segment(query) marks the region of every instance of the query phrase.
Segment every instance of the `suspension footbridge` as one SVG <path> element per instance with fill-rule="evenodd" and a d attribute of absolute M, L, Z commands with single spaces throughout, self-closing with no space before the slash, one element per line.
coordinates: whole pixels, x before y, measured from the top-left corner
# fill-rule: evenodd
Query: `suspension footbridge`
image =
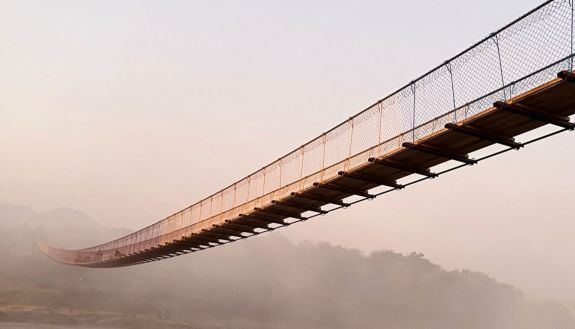
<path fill-rule="evenodd" d="M 247 238 L 300 222 L 383 195 L 515 149 L 520 149 L 534 142 L 575 128 L 569 117 L 575 113 L 574 34 L 574 5 L 572 0 L 553 0 L 544 3 L 413 81 L 311 141 L 240 180 L 196 203 L 136 232 L 107 243 L 79 250 L 66 250 L 42 244 L 40 248 L 48 256 L 62 263 L 88 267 L 116 267 L 140 264 L 198 251 Z M 524 134 L 544 126 L 555 126 L 555 131 L 527 140 L 519 140 Z M 474 159 L 471 154 L 496 144 L 501 147 L 496 151 Z M 444 162 L 455 165 L 436 171 Z"/>

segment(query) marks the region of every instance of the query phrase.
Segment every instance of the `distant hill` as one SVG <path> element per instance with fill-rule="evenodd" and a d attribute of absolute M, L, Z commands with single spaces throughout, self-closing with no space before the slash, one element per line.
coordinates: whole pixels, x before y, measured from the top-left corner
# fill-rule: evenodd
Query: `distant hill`
<path fill-rule="evenodd" d="M 25 207 L 19 206 L 0 203 L 0 226 L 9 227 L 20 227 L 25 226 L 32 220 L 36 213 L 33 209 Z"/>
<path fill-rule="evenodd" d="M 417 253 L 405 255 L 383 250 L 366 256 L 357 251 L 329 245 L 309 243 L 294 244 L 275 233 L 156 263 L 120 269 L 85 269 L 58 264 L 41 255 L 34 247 L 35 239 L 29 226 L 0 225 L 0 322 L 24 321 L 63 324 L 73 323 L 106 328 L 359 328 L 461 329 L 560 329 L 575 328 L 575 319 L 566 308 L 556 303 L 534 303 L 526 299 L 520 290 L 498 282 L 484 274 L 462 270 L 447 271 Z M 0 214 L 0 223 L 20 220 L 47 224 L 53 219 L 61 237 L 79 233 L 94 236 L 107 230 L 85 215 L 69 209 L 38 213 L 27 208 L 2 206 Z"/>
<path fill-rule="evenodd" d="M 110 228 L 103 226 L 89 216 L 77 210 L 63 207 L 53 209 L 46 211 L 36 211 L 30 208 L 0 203 L 0 227 L 20 228 L 24 228 L 28 229 L 30 234 L 40 240 L 54 244 L 58 246 L 70 248 L 83 247 L 93 244 L 98 244 L 123 235 L 130 232 L 126 229 Z"/>

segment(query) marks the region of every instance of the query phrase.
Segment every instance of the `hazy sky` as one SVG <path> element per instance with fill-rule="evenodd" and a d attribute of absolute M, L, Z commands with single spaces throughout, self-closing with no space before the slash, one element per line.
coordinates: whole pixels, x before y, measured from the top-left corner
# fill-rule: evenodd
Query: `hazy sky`
<path fill-rule="evenodd" d="M 367 106 L 537 5 L 539 1 L 458 1 L 426 1 L 1 1 L 0 21 L 0 202 L 31 206 L 40 209 L 67 206 L 84 211 L 105 225 L 138 228 L 156 221 L 216 191 L 300 145 Z M 572 210 L 575 160 L 574 135 L 566 134 L 437 179 L 282 231 L 294 239 L 323 240 L 368 251 L 383 248 L 404 252 L 419 251 L 446 268 L 467 268 L 485 272 L 500 280 L 519 286 L 535 297 L 575 299 L 574 228 Z"/>

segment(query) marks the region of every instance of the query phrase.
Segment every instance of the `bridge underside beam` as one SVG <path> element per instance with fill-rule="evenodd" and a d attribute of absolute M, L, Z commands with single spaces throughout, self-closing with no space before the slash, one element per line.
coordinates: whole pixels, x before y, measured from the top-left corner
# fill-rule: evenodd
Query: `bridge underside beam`
<path fill-rule="evenodd" d="M 323 189 L 339 192 L 349 195 L 356 195 L 361 196 L 367 198 L 373 198 L 374 196 L 364 190 L 332 183 L 323 184 L 318 182 L 314 183 L 313 182 L 313 186 Z"/>
<path fill-rule="evenodd" d="M 284 222 L 282 217 L 275 215 L 268 214 L 258 213 L 254 211 L 248 214 L 240 214 L 241 219 L 242 217 L 247 222 L 252 222 L 264 225 L 274 224 L 285 225 L 285 222 Z"/>
<path fill-rule="evenodd" d="M 235 221 L 230 220 L 226 220 L 224 224 L 220 225 L 222 226 L 227 228 L 227 227 L 235 229 L 241 230 L 245 232 L 253 234 L 254 233 L 254 229 L 260 228 L 261 229 L 267 229 L 267 225 L 262 226 L 256 225 L 250 225 L 250 223 L 246 223 L 246 224 L 242 223 L 238 223 Z"/>
<path fill-rule="evenodd" d="M 395 182 L 397 181 L 387 179 L 380 176 L 366 173 L 354 172 L 338 171 L 338 175 L 351 178 L 360 181 L 389 187 L 397 189 L 402 189 L 404 186 Z"/>
<path fill-rule="evenodd" d="M 202 232 L 200 234 L 205 237 L 210 238 L 218 239 L 218 241 L 223 241 L 228 242 L 232 239 L 230 239 L 230 235 L 217 233 L 212 231 L 204 230 L 202 230 Z"/>
<path fill-rule="evenodd" d="M 257 212 L 260 212 L 264 214 L 274 215 L 283 217 L 284 218 L 292 218 L 301 219 L 299 220 L 305 219 L 305 218 L 301 216 L 301 213 L 286 211 L 279 209 L 275 209 L 271 207 L 263 208 L 259 208 L 257 207 L 253 209 Z"/>
<path fill-rule="evenodd" d="M 463 154 L 458 152 L 420 143 L 417 144 L 408 142 L 404 142 L 402 145 L 403 147 L 414 150 L 431 154 L 440 157 L 448 159 L 454 160 L 468 164 L 468 165 L 475 164 L 475 160 L 469 158 L 467 154 Z"/>
<path fill-rule="evenodd" d="M 517 149 L 521 148 L 522 144 L 515 141 L 514 138 L 492 133 L 492 132 L 469 125 L 459 125 L 451 123 L 445 124 L 445 128 L 454 131 L 471 136 L 472 136 L 495 143 L 501 144 L 510 147 Z"/>
<path fill-rule="evenodd" d="M 575 123 L 570 122 L 569 118 L 565 116 L 554 114 L 547 111 L 541 110 L 528 106 L 520 104 L 510 104 L 502 101 L 498 101 L 493 104 L 496 109 L 508 111 L 519 115 L 527 117 L 546 123 L 551 124 L 567 129 L 571 130 L 575 129 Z"/>
<path fill-rule="evenodd" d="M 324 210 L 317 206 L 307 205 L 300 203 L 299 203 L 292 201 L 283 201 L 271 200 L 272 204 L 282 207 L 303 212 L 308 211 L 310 211 L 322 214 L 326 214 L 328 212 Z"/>
<path fill-rule="evenodd" d="M 222 234 L 225 234 L 231 237 L 233 236 L 236 237 L 243 237 L 242 233 L 246 233 L 245 231 L 235 230 L 223 228 L 221 227 L 213 226 L 213 227 L 209 229 L 209 231 Z"/>
<path fill-rule="evenodd" d="M 217 245 L 221 244 L 217 238 L 212 238 L 204 235 L 200 233 L 195 233 L 197 234 L 192 234 L 192 236 L 184 239 L 190 244 L 188 245 L 204 245 L 209 246 L 212 244 L 217 244 Z"/>
<path fill-rule="evenodd" d="M 334 204 L 339 206 L 346 207 L 350 205 L 349 203 L 343 202 L 341 198 L 332 197 L 323 195 L 320 195 L 312 193 L 301 193 L 292 192 L 291 195 L 294 198 L 298 198 L 306 200 L 316 201 L 323 202 L 327 204 Z"/>
<path fill-rule="evenodd" d="M 432 172 L 427 168 L 419 167 L 415 165 L 404 163 L 390 159 L 383 159 L 371 158 L 367 161 L 374 163 L 373 164 L 381 166 L 394 168 L 399 170 L 424 176 L 432 178 L 437 176 L 437 174 Z"/>
<path fill-rule="evenodd" d="M 562 71 L 557 74 L 557 77 L 567 82 L 574 83 L 575 83 L 575 74 L 572 72 L 565 70 L 566 71 Z"/>

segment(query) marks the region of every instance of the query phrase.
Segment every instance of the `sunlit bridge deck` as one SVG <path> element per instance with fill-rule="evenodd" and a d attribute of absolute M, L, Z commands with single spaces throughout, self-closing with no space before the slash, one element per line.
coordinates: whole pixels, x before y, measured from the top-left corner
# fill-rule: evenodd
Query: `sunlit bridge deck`
<path fill-rule="evenodd" d="M 65 250 L 41 244 L 41 249 L 50 257 L 62 263 L 90 267 L 115 267 L 139 264 L 202 250 L 243 239 L 299 222 L 376 197 L 484 160 L 510 150 L 521 149 L 533 142 L 575 128 L 569 117 L 575 114 L 575 76 L 573 72 L 573 3 L 567 0 L 554 0 L 543 4 L 412 82 L 311 141 L 241 180 L 194 204 L 134 233 L 104 244 L 79 250 Z M 556 131 L 531 139 L 520 138 L 523 134 L 547 125 L 556 126 Z M 473 158 L 471 154 L 495 144 L 501 145 L 495 152 Z"/>

